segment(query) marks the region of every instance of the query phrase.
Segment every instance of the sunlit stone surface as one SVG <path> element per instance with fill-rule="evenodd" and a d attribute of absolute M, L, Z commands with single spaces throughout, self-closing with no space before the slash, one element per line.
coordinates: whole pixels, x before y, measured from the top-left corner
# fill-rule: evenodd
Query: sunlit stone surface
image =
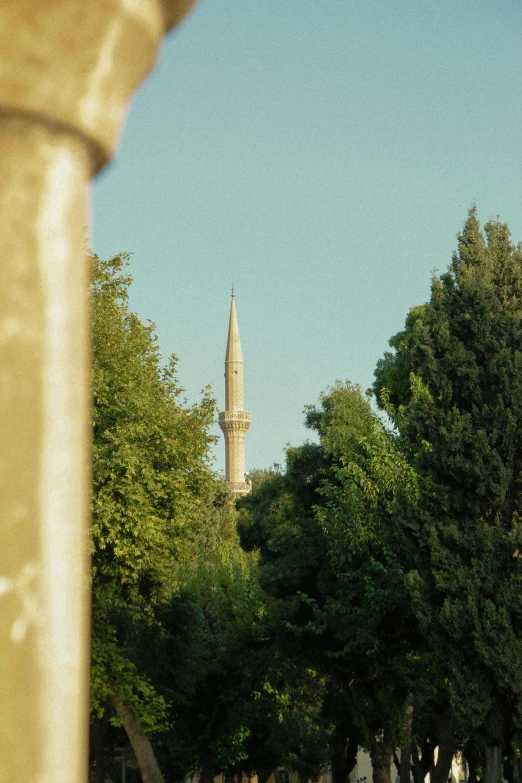
<path fill-rule="evenodd" d="M 78 783 L 87 779 L 89 591 L 88 562 L 89 441 L 89 324 L 85 252 L 89 178 L 113 156 L 129 97 L 156 61 L 158 45 L 165 31 L 180 20 L 194 0 L 5 0 L 0 18 L 0 368 L 0 754 L 0 780 L 15 783 Z"/>
<path fill-rule="evenodd" d="M 243 359 L 236 310 L 234 292 L 232 296 L 225 363 L 225 390 L 226 394 L 225 411 L 219 414 L 219 424 L 224 434 L 226 454 L 226 481 L 229 488 L 234 495 L 248 494 L 252 488 L 250 483 L 245 481 L 245 438 L 251 422 L 251 414 L 243 410 L 244 398 Z"/>

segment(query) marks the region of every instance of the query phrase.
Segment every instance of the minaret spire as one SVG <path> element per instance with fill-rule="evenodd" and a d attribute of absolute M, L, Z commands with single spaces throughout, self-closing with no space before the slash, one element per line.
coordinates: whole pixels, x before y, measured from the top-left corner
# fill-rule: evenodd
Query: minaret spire
<path fill-rule="evenodd" d="M 225 363 L 236 362 L 243 364 L 243 360 L 237 317 L 234 294 L 232 294 L 229 322 L 229 326 L 227 344 Z M 238 367 L 234 369 L 241 370 L 241 376 L 242 374 L 242 368 Z M 226 409 L 229 410 L 228 401 L 227 400 Z M 241 392 L 243 384 L 241 378 Z M 229 387 L 227 383 L 225 387 Z"/>
<path fill-rule="evenodd" d="M 225 438 L 226 462 L 226 482 L 234 494 L 244 494 L 251 491 L 251 484 L 245 481 L 245 441 L 246 433 L 250 425 L 251 414 L 243 410 L 243 361 L 236 309 L 234 287 L 232 287 L 232 293 L 227 344 L 225 362 L 225 386 L 226 396 L 225 411 L 219 414 L 219 423 Z"/>

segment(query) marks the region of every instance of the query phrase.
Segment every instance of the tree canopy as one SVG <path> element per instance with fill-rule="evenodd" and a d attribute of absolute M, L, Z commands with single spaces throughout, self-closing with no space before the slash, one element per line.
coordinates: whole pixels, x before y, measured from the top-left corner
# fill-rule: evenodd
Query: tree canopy
<path fill-rule="evenodd" d="M 104 783 L 103 749 L 124 727 L 146 783 L 180 779 L 197 770 L 202 783 L 211 783 L 215 773 L 257 775 L 260 783 L 282 764 L 308 782 L 330 766 L 335 783 L 346 783 L 360 744 L 370 751 L 375 783 L 389 783 L 392 758 L 402 777 L 446 783 L 453 753 L 460 748 L 466 756 L 471 782 L 498 783 L 504 753 L 512 757 L 502 773 L 520 783 L 522 740 L 522 558 L 521 514 L 522 450 L 522 247 L 513 245 L 506 225 L 492 220 L 481 229 L 475 208 L 471 209 L 448 270 L 433 277 L 429 301 L 410 310 L 403 330 L 390 339 L 390 349 L 377 364 L 373 394 L 349 382 L 335 384 L 305 409 L 305 421 L 316 440 L 287 448 L 285 466 L 252 473 L 253 492 L 235 503 L 208 459 L 215 405 L 207 389 L 198 404 L 187 405 L 177 379 L 175 356 L 163 366 L 152 324 L 143 324 L 129 309 L 125 253 L 105 263 L 94 257 L 92 291 L 94 372 L 93 503 L 93 637 L 92 712 L 96 783 Z"/>
<path fill-rule="evenodd" d="M 458 248 L 446 273 L 433 277 L 430 302 L 411 310 L 404 329 L 389 341 L 393 350 L 378 363 L 374 388 L 380 402 L 394 422 L 404 451 L 418 475 L 420 500 L 410 518 L 409 532 L 417 547 L 416 569 L 410 576 L 416 611 L 424 632 L 446 672 L 452 708 L 465 732 L 479 732 L 485 744 L 502 745 L 515 730 L 515 746 L 520 747 L 522 676 L 522 643 L 520 638 L 522 606 L 520 517 L 522 462 L 522 249 L 513 245 L 506 224 L 490 220 L 482 232 L 474 207 L 458 239 Z"/>
<path fill-rule="evenodd" d="M 382 736 L 387 749 L 382 753 L 382 742 L 372 749 L 375 765 L 379 754 L 388 779 L 394 743 L 400 743 L 403 707 L 417 666 L 411 653 L 418 634 L 406 582 L 408 554 L 397 532 L 395 507 L 416 491 L 414 474 L 398 450 L 393 435 L 387 432 L 358 386 L 338 383 L 321 396 L 320 406 L 308 406 L 305 413 L 308 426 L 318 432 L 321 442 L 287 450 L 286 472 L 265 480 L 251 496 L 241 500 L 239 529 L 243 546 L 260 550 L 260 584 L 278 600 L 285 624 L 282 641 L 295 657 L 316 667 L 336 694 L 337 729 L 333 729 L 331 746 L 362 741 L 370 748 L 376 736 Z"/>
<path fill-rule="evenodd" d="M 144 325 L 128 308 L 128 289 L 132 279 L 125 273 L 126 253 L 104 262 L 94 256 L 91 292 L 93 331 L 93 390 L 94 406 L 93 439 L 93 507 L 92 550 L 93 612 L 92 711 L 97 721 L 110 716 L 111 723 L 125 723 L 125 707 L 143 732 L 165 731 L 170 724 L 169 705 L 163 690 L 153 685 L 148 657 L 140 654 L 136 641 L 145 630 L 161 635 L 163 609 L 182 582 L 181 569 L 207 548 L 225 547 L 234 524 L 230 516 L 214 511 L 224 490 L 211 469 L 208 446 L 214 441 L 208 430 L 215 416 L 215 404 L 206 390 L 199 404 L 186 406 L 176 375 L 176 360 L 174 355 L 163 368 L 153 324 Z"/>
<path fill-rule="evenodd" d="M 132 280 L 125 272 L 128 257 L 124 253 L 105 262 L 93 256 L 92 310 L 93 326 L 93 395 L 94 399 L 92 567 L 93 599 L 91 704 L 92 710 L 93 775 L 98 783 L 106 780 L 108 742 L 121 746 L 123 728 L 134 751 L 144 781 L 154 783 L 169 779 L 180 779 L 198 770 L 202 781 L 212 781 L 216 772 L 243 769 L 264 779 L 284 761 L 317 777 L 324 755 L 320 740 L 328 731 L 319 717 L 322 685 L 313 674 L 300 670 L 273 651 L 275 617 L 269 600 L 258 583 L 256 561 L 240 548 L 236 530 L 236 508 L 223 480 L 212 469 L 208 451 L 213 439 L 208 430 L 215 417 L 215 405 L 207 389 L 197 405 L 187 406 L 177 380 L 175 356 L 163 367 L 153 324 L 144 324 L 129 310 L 128 292 Z"/>

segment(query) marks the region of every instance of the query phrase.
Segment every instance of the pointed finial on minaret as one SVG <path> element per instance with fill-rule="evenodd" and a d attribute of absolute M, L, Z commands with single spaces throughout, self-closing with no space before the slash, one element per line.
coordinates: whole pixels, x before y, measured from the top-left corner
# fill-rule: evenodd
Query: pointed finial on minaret
<path fill-rule="evenodd" d="M 232 289 L 231 294 L 233 299 L 235 296 L 234 290 L 234 286 L 232 283 Z"/>
<path fill-rule="evenodd" d="M 235 299 L 234 289 L 232 289 L 232 294 L 227 345 L 226 356 L 225 362 L 240 362 L 242 366 L 243 360 L 237 318 Z M 239 381 L 239 377 L 235 377 L 234 386 Z M 241 382 L 241 401 L 242 399 L 242 380 Z M 242 402 L 238 409 L 242 407 Z M 239 368 L 236 368 L 239 372 Z"/>

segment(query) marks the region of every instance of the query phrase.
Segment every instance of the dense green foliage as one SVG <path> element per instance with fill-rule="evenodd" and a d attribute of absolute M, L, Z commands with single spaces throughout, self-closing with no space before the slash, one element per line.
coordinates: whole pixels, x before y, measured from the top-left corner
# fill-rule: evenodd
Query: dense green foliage
<path fill-rule="evenodd" d="M 417 573 L 411 585 L 425 634 L 447 672 L 452 707 L 462 726 L 468 731 L 479 729 L 490 744 L 501 744 L 506 731 L 522 727 L 522 642 L 520 638 L 522 613 L 522 565 L 518 553 L 522 545 L 520 524 L 522 464 L 522 250 L 512 245 L 507 227 L 499 222 L 487 223 L 482 234 L 475 211 L 471 211 L 448 272 L 433 280 L 430 302 L 410 312 L 405 330 L 390 340 L 395 352 L 386 355 L 377 368 L 375 388 L 400 433 L 401 442 L 418 475 L 421 497 L 409 530 L 418 546 Z"/>
<path fill-rule="evenodd" d="M 320 434 L 320 443 L 289 450 L 286 471 L 261 485 L 243 505 L 240 529 L 244 546 L 259 548 L 262 584 L 285 607 L 287 625 L 301 642 L 300 652 L 333 680 L 349 682 L 347 709 L 370 747 L 375 736 L 396 746 L 414 736 L 413 765 L 420 780 L 427 770 L 417 751 L 423 747 L 423 762 L 431 758 L 434 744 L 443 748 L 431 780 L 444 780 L 452 753 L 463 743 L 475 769 L 488 766 L 477 749 L 493 746 L 520 748 L 522 690 L 520 488 L 522 464 L 522 250 L 512 245 L 506 225 L 490 221 L 481 232 L 474 208 L 470 213 L 448 272 L 433 279 L 430 302 L 410 310 L 404 330 L 389 341 L 392 349 L 378 364 L 374 390 L 394 429 L 388 432 L 356 387 L 339 385 L 322 397 L 321 407 L 307 409 L 307 423 Z"/>
<path fill-rule="evenodd" d="M 362 737 L 369 748 L 374 737 L 382 734 L 388 750 L 388 769 L 393 748 L 401 739 L 403 706 L 418 668 L 419 636 L 406 582 L 409 555 L 399 534 L 396 509 L 409 500 L 415 501 L 416 485 L 414 474 L 359 389 L 349 384 L 338 384 L 321 397 L 321 406 L 307 408 L 307 424 L 320 435 L 320 443 L 287 450 L 286 472 L 265 480 L 253 494 L 242 501 L 239 526 L 243 546 L 260 550 L 260 583 L 277 601 L 286 629 L 280 640 L 297 660 L 318 670 L 335 696 L 335 715 L 331 715 L 331 763 L 339 745 L 356 744 Z M 346 769 L 340 771 L 341 780 L 346 778 Z"/>
<path fill-rule="evenodd" d="M 118 256 L 105 263 L 94 257 L 92 286 L 94 427 L 93 432 L 93 682 L 92 699 L 94 712 L 101 718 L 111 689 L 132 704 L 146 728 L 161 727 L 165 716 L 165 702 L 151 687 L 127 652 L 125 638 L 133 622 L 154 623 L 156 610 L 174 589 L 177 563 L 190 557 L 190 538 L 185 531 L 196 526 L 203 506 L 211 501 L 213 478 L 206 457 L 210 441 L 208 428 L 214 416 L 213 401 L 205 394 L 201 404 L 186 409 L 181 403 L 175 372 L 175 357 L 162 369 L 153 324 L 146 326 L 128 310 L 128 288 L 130 280 L 123 272 L 126 256 Z"/>
<path fill-rule="evenodd" d="M 203 780 L 212 780 L 216 771 L 242 768 L 265 778 L 284 761 L 316 778 L 324 758 L 323 744 L 317 739 L 322 685 L 314 674 L 300 670 L 273 649 L 275 619 L 269 601 L 257 583 L 255 561 L 238 546 L 235 508 L 224 483 L 211 469 L 208 457 L 210 423 L 215 419 L 215 405 L 206 391 L 200 404 L 186 407 L 176 377 L 174 356 L 163 369 L 152 324 L 145 325 L 128 309 L 128 290 L 131 280 L 123 271 L 128 258 L 122 254 L 105 263 L 93 256 L 92 310 L 93 320 L 94 391 L 92 572 L 93 592 L 92 669 L 91 691 L 93 771 L 97 782 L 104 780 L 114 747 L 128 744 L 120 728 L 125 718 L 114 707 L 125 705 L 147 737 L 152 739 L 156 758 L 166 779 L 178 780 L 199 769 Z"/>
<path fill-rule="evenodd" d="M 190 729 L 189 721 L 178 721 L 179 707 L 193 700 L 202 712 L 208 709 L 197 690 L 203 677 L 222 677 L 225 657 L 242 644 L 243 624 L 249 625 L 259 609 L 250 595 L 254 589 L 247 562 L 237 543 L 234 510 L 222 481 L 211 470 L 207 452 L 212 439 L 208 431 L 215 414 L 214 403 L 206 392 L 200 404 L 188 407 L 183 403 L 175 372 L 175 357 L 162 369 L 153 324 L 145 325 L 128 309 L 129 277 L 123 274 L 126 256 L 118 256 L 105 263 L 94 257 L 92 293 L 94 370 L 93 375 L 94 415 L 93 458 L 93 615 L 92 708 L 94 723 L 122 724 L 122 716 L 115 713 L 112 704 L 114 698 L 130 707 L 141 727 L 147 734 L 160 732 L 159 747 L 175 744 L 177 735 Z M 185 773 L 198 765 L 205 728 L 197 727 L 190 745 L 172 762 Z M 234 737 L 241 728 L 220 723 L 220 763 L 235 761 Z M 175 616 L 185 618 L 177 634 L 172 631 Z M 247 604 L 242 612 L 236 609 L 241 601 Z"/>
<path fill-rule="evenodd" d="M 215 772 L 255 774 L 262 783 L 281 765 L 312 781 L 330 766 L 335 783 L 345 783 L 360 744 L 371 752 L 375 783 L 389 783 L 392 758 L 401 776 L 446 783 L 452 756 L 460 748 L 468 760 L 470 781 L 499 782 L 501 751 L 511 757 L 502 774 L 519 783 L 522 769 L 522 537 L 520 528 L 522 467 L 522 248 L 513 246 L 506 226 L 493 220 L 482 229 L 472 208 L 447 273 L 433 277 L 430 301 L 409 311 L 404 330 L 390 339 L 391 350 L 378 363 L 373 393 L 384 417 L 356 384 L 337 383 L 305 410 L 306 423 L 318 441 L 287 448 L 285 467 L 252 472 L 253 492 L 235 505 L 223 481 L 212 472 L 208 456 L 215 407 L 207 391 L 198 405 L 186 406 L 177 382 L 174 358 L 162 369 L 154 331 L 129 312 L 123 255 L 104 263 L 95 258 L 92 292 L 94 333 L 93 548 L 93 655 L 92 704 L 96 783 L 104 781 L 100 750 L 122 740 L 125 707 L 151 743 L 168 782 L 198 771 L 201 783 L 212 783 Z"/>

